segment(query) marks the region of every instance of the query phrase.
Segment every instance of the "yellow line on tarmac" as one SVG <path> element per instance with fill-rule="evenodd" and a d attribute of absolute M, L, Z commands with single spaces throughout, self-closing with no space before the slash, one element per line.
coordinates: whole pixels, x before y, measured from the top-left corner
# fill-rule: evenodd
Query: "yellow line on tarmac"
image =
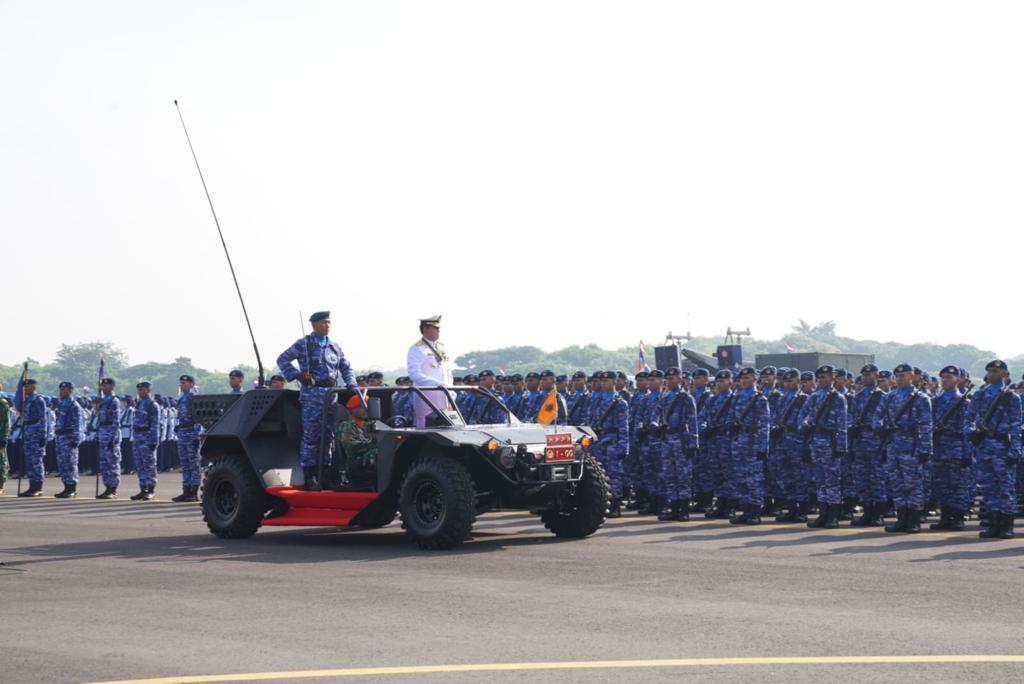
<path fill-rule="evenodd" d="M 681 668 L 698 667 L 777 665 L 887 665 L 910 664 L 1024 664 L 1024 655 L 921 655 L 917 656 L 846 656 L 798 657 L 701 658 L 646 660 L 615 660 L 435 665 L 334 669 L 183 676 L 98 682 L 90 684 L 198 684 L 212 682 L 226 682 L 339 677 L 355 677 L 444 673 L 541 671 L 601 669 Z"/>

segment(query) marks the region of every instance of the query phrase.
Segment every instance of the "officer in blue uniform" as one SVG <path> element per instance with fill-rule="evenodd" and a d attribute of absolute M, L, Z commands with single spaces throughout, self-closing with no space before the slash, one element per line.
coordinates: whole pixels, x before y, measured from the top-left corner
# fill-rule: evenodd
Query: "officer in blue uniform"
<path fill-rule="evenodd" d="M 807 466 L 802 459 L 803 441 L 799 433 L 799 416 L 807 395 L 801 391 L 799 370 L 788 369 L 782 373 L 783 390 L 775 412 L 771 417 L 772 421 L 771 442 L 769 458 L 773 459 L 775 464 L 776 482 L 786 513 L 777 515 L 776 522 L 785 523 L 806 523 L 810 488 L 807 476 Z"/>
<path fill-rule="evenodd" d="M 587 374 L 583 371 L 579 370 L 574 372 L 571 378 L 572 384 L 572 390 L 567 400 L 567 406 L 569 414 L 568 421 L 570 425 L 587 425 L 588 407 L 588 403 L 591 398 L 591 393 L 587 388 Z"/>
<path fill-rule="evenodd" d="M 102 479 L 105 487 L 104 491 L 97 495 L 97 499 L 115 499 L 119 485 L 122 465 L 121 442 L 121 422 L 122 404 L 115 392 L 116 382 L 111 378 L 103 378 L 100 383 L 100 399 L 97 409 L 97 437 L 99 449 L 99 463 Z"/>
<path fill-rule="evenodd" d="M 646 399 L 641 406 L 640 428 L 642 432 L 640 445 L 643 474 L 641 487 L 650 494 L 647 507 L 638 511 L 642 514 L 660 514 L 666 503 L 662 494 L 663 485 L 661 468 L 663 443 L 660 424 L 665 392 L 662 388 L 664 373 L 659 370 L 651 370 L 648 375 L 648 387 Z"/>
<path fill-rule="evenodd" d="M 231 394 L 242 394 L 244 390 L 243 386 L 245 377 L 244 372 L 239 369 L 233 369 L 229 374 L 228 380 Z"/>
<path fill-rule="evenodd" d="M 730 519 L 731 524 L 757 525 L 761 523 L 761 514 L 764 497 L 764 466 L 769 451 L 770 413 L 768 399 L 756 389 L 757 371 L 752 367 L 743 367 L 738 374 L 740 387 L 733 405 L 729 429 L 731 441 L 731 478 L 735 482 L 737 502 L 742 512 Z"/>
<path fill-rule="evenodd" d="M 966 441 L 964 430 L 964 421 L 970 398 L 958 388 L 960 372 L 956 366 L 946 366 L 940 372 L 941 391 L 932 402 L 933 434 L 934 457 L 932 461 L 932 491 L 940 510 L 940 521 L 929 526 L 933 530 L 960 531 L 964 530 L 964 521 L 973 499 L 965 484 L 967 471 L 973 464 L 972 450 Z"/>
<path fill-rule="evenodd" d="M 23 471 L 27 475 L 30 485 L 28 489 L 19 493 L 18 497 L 35 497 L 42 496 L 44 474 L 44 461 L 46 441 L 46 403 L 43 397 L 36 393 L 38 383 L 29 377 L 24 384 L 25 398 L 20 410 L 21 416 L 23 451 Z"/>
<path fill-rule="evenodd" d="M 699 434 L 697 420 L 696 405 L 692 396 L 682 385 L 682 373 L 679 368 L 671 367 L 665 370 L 665 380 L 667 387 L 663 401 L 660 422 L 662 443 L 660 471 L 661 475 L 661 496 L 664 501 L 659 520 L 688 521 L 692 491 L 692 467 L 699 445 Z"/>
<path fill-rule="evenodd" d="M 84 438 L 83 429 L 84 424 L 82 409 L 73 396 L 74 386 L 70 381 L 64 381 L 59 384 L 60 401 L 55 422 L 55 432 L 58 467 L 64 488 L 61 492 L 55 494 L 55 498 L 74 498 L 77 494 L 77 485 L 79 481 L 79 447 Z"/>
<path fill-rule="evenodd" d="M 353 371 L 340 346 L 329 339 L 331 323 L 329 311 L 319 311 L 309 317 L 314 331 L 298 340 L 278 357 L 277 365 L 289 381 L 298 380 L 302 386 L 300 393 L 303 431 L 299 455 L 300 465 L 303 469 L 305 490 L 318 491 L 322 488 L 318 478 L 318 464 L 322 427 L 322 418 L 325 399 L 332 403 L 336 401 L 336 394 L 330 390 L 337 384 L 339 372 L 346 388 L 353 391 L 357 385 Z M 324 464 L 325 471 L 330 465 L 330 453 L 323 455 L 327 460 Z M 298 370 L 293 364 L 298 361 Z"/>
<path fill-rule="evenodd" d="M 132 500 L 152 500 L 155 496 L 155 487 L 157 483 L 157 466 L 156 453 L 160 439 L 160 410 L 151 396 L 151 382 L 142 381 L 136 384 L 138 401 L 133 418 L 132 427 L 134 438 L 133 448 L 138 476 L 140 491 L 131 497 Z"/>
<path fill-rule="evenodd" d="M 834 387 L 834 367 L 824 364 L 815 371 L 816 391 L 809 396 L 802 409 L 799 419 L 801 434 L 809 445 L 810 466 L 813 470 L 820 513 L 817 519 L 807 522 L 808 528 L 838 528 L 841 505 L 841 462 L 847 451 L 847 403 Z"/>
<path fill-rule="evenodd" d="M 179 376 L 179 388 L 181 395 L 177 404 L 177 415 L 174 433 L 176 437 L 179 460 L 182 472 L 182 493 L 171 499 L 175 502 L 197 502 L 201 477 L 201 461 L 198 451 L 201 426 L 195 419 L 192 402 L 194 397 L 195 378 L 187 373 Z"/>
<path fill-rule="evenodd" d="M 711 389 L 708 385 L 709 379 L 709 370 L 702 368 L 698 368 L 692 374 L 691 382 L 693 388 L 691 393 L 695 401 L 698 420 L 698 438 L 699 446 L 692 465 L 692 483 L 696 498 L 692 511 L 704 513 L 711 507 L 713 499 L 714 483 L 708 461 L 707 441 L 704 432 L 706 428 L 706 413 L 705 408 L 712 395 Z"/>
<path fill-rule="evenodd" d="M 634 500 L 633 505 L 640 509 L 646 510 L 648 506 L 648 493 L 644 488 L 644 482 L 643 459 L 641 453 L 641 427 L 647 395 L 648 373 L 643 370 L 635 374 L 634 379 L 636 390 L 628 400 L 629 414 L 629 434 L 630 442 L 625 469 L 627 483 L 633 492 Z"/>
<path fill-rule="evenodd" d="M 610 490 L 609 517 L 620 517 L 622 504 L 626 495 L 625 464 L 628 456 L 629 444 L 629 412 L 627 403 L 615 390 L 616 375 L 614 371 L 596 372 L 601 384 L 600 396 L 593 397 L 589 403 L 594 410 L 591 415 L 590 422 L 598 438 L 594 446 L 594 458 L 601 463 L 608 477 Z"/>
<path fill-rule="evenodd" d="M 713 480 L 714 505 L 704 513 L 707 519 L 728 519 L 739 504 L 736 482 L 732 479 L 731 468 L 732 464 L 730 427 L 732 422 L 732 407 L 735 402 L 735 394 L 732 389 L 733 377 L 731 370 L 723 369 L 718 371 L 715 377 L 714 394 L 706 406 L 704 435 L 708 444 L 708 464 Z"/>
<path fill-rule="evenodd" d="M 861 370 L 861 391 L 857 393 L 850 404 L 851 414 L 849 431 L 851 475 L 854 479 L 856 495 L 863 509 L 862 516 L 852 521 L 850 526 L 867 527 L 876 527 L 884 525 L 882 517 L 887 508 L 887 480 L 886 455 L 872 422 L 885 393 L 878 385 L 879 369 L 875 364 L 865 364 Z"/>
<path fill-rule="evenodd" d="M 890 488 L 897 511 L 897 521 L 885 527 L 886 532 L 897 533 L 915 533 L 920 531 L 920 522 L 925 503 L 924 486 L 924 470 L 932 454 L 932 412 L 929 397 L 914 386 L 914 370 L 909 364 L 899 364 L 893 371 L 896 387 L 881 400 L 873 421 L 874 428 L 885 447 L 891 475 Z"/>
<path fill-rule="evenodd" d="M 1014 535 L 1013 528 L 1015 509 L 1014 487 L 1021 456 L 1021 398 L 1008 388 L 1009 372 L 1006 363 L 1000 360 L 992 360 L 986 367 L 986 386 L 976 392 L 965 414 L 965 434 L 975 449 L 977 477 L 989 523 L 978 535 L 982 538 L 1011 539 Z"/>
<path fill-rule="evenodd" d="M 783 494 L 780 489 L 777 482 L 777 475 L 776 456 L 769 445 L 767 458 L 763 465 L 764 475 L 764 490 L 765 494 L 763 515 L 774 516 L 779 513 L 779 504 L 783 498 Z M 779 377 L 785 369 L 768 365 L 759 370 L 758 385 L 761 394 L 767 399 L 770 419 L 773 424 L 778 411 L 778 404 L 781 398 L 782 394 L 778 387 Z"/>

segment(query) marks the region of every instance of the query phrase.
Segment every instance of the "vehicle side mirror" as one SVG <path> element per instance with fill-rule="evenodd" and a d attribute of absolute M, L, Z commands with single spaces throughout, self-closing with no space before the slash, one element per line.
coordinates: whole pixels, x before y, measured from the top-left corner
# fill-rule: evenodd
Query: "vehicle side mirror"
<path fill-rule="evenodd" d="M 370 421 L 377 421 L 381 419 L 381 399 L 376 397 L 374 398 L 367 398 L 367 419 Z"/>

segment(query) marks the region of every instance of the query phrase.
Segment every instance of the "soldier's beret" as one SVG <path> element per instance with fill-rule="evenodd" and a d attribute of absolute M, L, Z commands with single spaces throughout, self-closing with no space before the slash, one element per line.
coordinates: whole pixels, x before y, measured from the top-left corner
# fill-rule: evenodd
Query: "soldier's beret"
<path fill-rule="evenodd" d="M 938 382 L 938 378 L 935 376 L 929 376 L 929 381 L 933 383 L 937 383 Z"/>
<path fill-rule="evenodd" d="M 379 371 L 372 371 L 374 372 L 370 372 L 367 376 L 368 379 L 383 379 L 383 373 Z"/>
<path fill-rule="evenodd" d="M 913 367 L 905 363 L 901 363 L 894 368 L 893 371 L 894 374 L 899 373 L 904 373 L 913 372 Z"/>
<path fill-rule="evenodd" d="M 619 379 L 623 380 L 627 379 L 626 375 L 625 373 L 621 371 L 617 371 L 615 375 L 615 379 Z"/>
<path fill-rule="evenodd" d="M 73 383 L 69 381 L 63 381 L 59 383 L 59 389 L 73 389 L 74 387 Z"/>
<path fill-rule="evenodd" d="M 776 367 L 769 365 L 760 370 L 760 376 L 772 375 L 776 375 L 778 371 Z"/>
<path fill-rule="evenodd" d="M 914 366 L 916 367 L 913 367 L 913 374 L 916 376 L 920 376 L 924 375 L 923 370 L 918 367 Z"/>
<path fill-rule="evenodd" d="M 244 372 L 239 369 L 234 369 L 229 373 L 229 377 L 236 377 L 243 378 L 245 377 Z"/>
<path fill-rule="evenodd" d="M 364 375 L 358 375 L 360 376 L 356 376 L 356 381 L 359 382 L 366 382 L 368 376 Z"/>
<path fill-rule="evenodd" d="M 649 372 L 648 377 L 651 378 L 655 378 L 659 379 L 664 377 L 665 373 L 661 371 L 656 369 Z"/>
<path fill-rule="evenodd" d="M 732 379 L 733 375 L 732 371 L 726 369 L 722 369 L 717 372 L 715 376 L 715 380 L 722 379 Z"/>
<path fill-rule="evenodd" d="M 525 379 L 539 379 L 541 376 L 537 372 L 531 371 L 526 374 Z"/>
<path fill-rule="evenodd" d="M 749 376 L 756 377 L 758 373 L 754 367 L 747 366 L 740 369 L 738 373 L 737 372 L 737 377 L 745 377 Z"/>
<path fill-rule="evenodd" d="M 539 377 L 543 378 L 546 377 L 555 377 L 555 373 L 552 371 L 547 369 L 541 372 Z"/>
<path fill-rule="evenodd" d="M 838 377 L 849 377 L 850 375 L 846 368 L 839 368 L 835 370 L 835 375 Z"/>
<path fill-rule="evenodd" d="M 182 374 L 179 378 L 179 382 L 190 382 L 194 383 L 195 381 L 194 377 L 192 375 L 186 374 Z"/>
<path fill-rule="evenodd" d="M 960 377 L 966 378 L 970 377 L 970 375 L 968 371 L 964 368 L 963 367 L 959 367 L 958 369 Z"/>
<path fill-rule="evenodd" d="M 1008 370 L 1006 363 L 1001 360 L 993 360 L 988 363 L 985 367 L 986 370 Z"/>
<path fill-rule="evenodd" d="M 568 376 L 565 374 L 560 374 L 556 376 L 556 381 L 560 382 L 564 382 L 568 381 Z"/>
<path fill-rule="evenodd" d="M 785 380 L 795 379 L 799 378 L 800 374 L 797 370 L 793 369 L 787 369 L 782 373 L 782 378 Z"/>
<path fill-rule="evenodd" d="M 679 374 L 680 378 L 683 379 L 689 379 L 691 378 L 691 374 L 690 372 L 685 370 L 681 370 Z"/>
<path fill-rule="evenodd" d="M 949 374 L 955 377 L 959 377 L 959 368 L 955 366 L 949 365 L 944 367 L 940 370 L 939 375 Z"/>
<path fill-rule="evenodd" d="M 868 363 L 862 367 L 861 372 L 862 373 L 878 372 L 878 366 L 872 363 Z"/>
<path fill-rule="evenodd" d="M 277 381 L 285 382 L 285 380 L 284 376 L 279 374 L 275 374 L 270 377 L 270 382 Z"/>
<path fill-rule="evenodd" d="M 330 317 L 330 311 L 319 311 L 312 314 L 309 318 L 309 320 L 311 323 L 319 321 Z"/>
<path fill-rule="evenodd" d="M 649 377 L 649 372 L 644 371 L 640 371 L 634 375 L 635 380 L 636 379 L 645 379 Z"/>
<path fill-rule="evenodd" d="M 480 372 L 478 377 L 481 379 L 489 377 L 495 377 L 495 373 L 493 371 L 489 370 L 484 370 Z"/>
<path fill-rule="evenodd" d="M 456 384 L 462 384 L 462 382 L 464 378 L 461 376 L 453 376 L 453 382 Z"/>
<path fill-rule="evenodd" d="M 138 389 L 145 388 L 151 388 L 151 385 L 152 386 L 150 381 L 141 381 L 136 384 L 136 388 Z"/>
<path fill-rule="evenodd" d="M 515 373 L 512 377 L 513 382 L 522 382 L 524 378 L 523 379 L 523 375 L 519 373 Z"/>
<path fill-rule="evenodd" d="M 816 369 L 815 376 L 825 374 L 832 374 L 836 371 L 833 366 L 826 364 Z"/>
<path fill-rule="evenodd" d="M 693 371 L 693 378 L 702 377 L 710 377 L 709 371 L 704 368 L 699 368 Z"/>
<path fill-rule="evenodd" d="M 112 386 L 116 385 L 116 383 L 114 379 L 107 377 L 108 378 L 103 378 L 100 380 L 100 384 L 103 385 L 112 385 Z"/>
<path fill-rule="evenodd" d="M 815 376 L 812 372 L 808 371 L 800 372 L 800 381 L 808 381 L 813 380 Z"/>
<path fill-rule="evenodd" d="M 891 378 L 892 376 L 892 372 L 888 370 L 880 370 L 879 373 L 880 378 Z"/>
<path fill-rule="evenodd" d="M 587 376 L 586 372 L 581 370 L 577 370 L 579 371 L 574 372 L 572 376 L 572 379 L 579 379 L 584 378 L 584 380 Z"/>
<path fill-rule="evenodd" d="M 479 377 L 475 374 L 468 374 L 463 377 L 463 384 L 468 384 L 478 382 Z"/>
<path fill-rule="evenodd" d="M 592 379 L 599 380 L 603 380 L 608 377 L 607 373 L 603 371 L 597 371 L 592 374 Z"/>
<path fill-rule="evenodd" d="M 664 377 L 676 377 L 680 376 L 681 371 L 678 367 L 670 367 L 664 371 Z"/>

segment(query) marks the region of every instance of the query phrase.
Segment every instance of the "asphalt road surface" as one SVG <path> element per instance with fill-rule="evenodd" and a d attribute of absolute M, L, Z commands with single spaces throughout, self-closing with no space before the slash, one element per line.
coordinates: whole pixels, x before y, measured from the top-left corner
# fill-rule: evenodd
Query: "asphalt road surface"
<path fill-rule="evenodd" d="M 157 489 L 161 501 L 132 503 L 135 479 L 126 477 L 121 501 L 53 500 L 58 482 L 47 479 L 47 499 L 28 500 L 0 497 L 0 634 L 6 646 L 0 662 L 0 682 L 89 682 L 197 675 L 192 681 L 215 681 L 214 675 L 238 674 L 229 680 L 307 681 L 492 682 L 819 682 L 836 681 L 1024 681 L 1024 540 L 983 542 L 970 533 L 902 535 L 846 529 L 825 532 L 777 524 L 738 528 L 721 521 L 665 523 L 631 514 L 609 523 L 590 540 L 561 541 L 548 534 L 531 516 L 505 513 L 480 517 L 472 540 L 455 552 L 424 552 L 409 545 L 397 524 L 372 532 L 269 527 L 248 540 L 222 541 L 207 533 L 197 505 L 167 502 L 179 489 L 180 477 L 167 474 Z M 927 656 L 920 662 L 896 662 L 904 656 Z M 91 495 L 91 479 L 81 486 Z"/>

